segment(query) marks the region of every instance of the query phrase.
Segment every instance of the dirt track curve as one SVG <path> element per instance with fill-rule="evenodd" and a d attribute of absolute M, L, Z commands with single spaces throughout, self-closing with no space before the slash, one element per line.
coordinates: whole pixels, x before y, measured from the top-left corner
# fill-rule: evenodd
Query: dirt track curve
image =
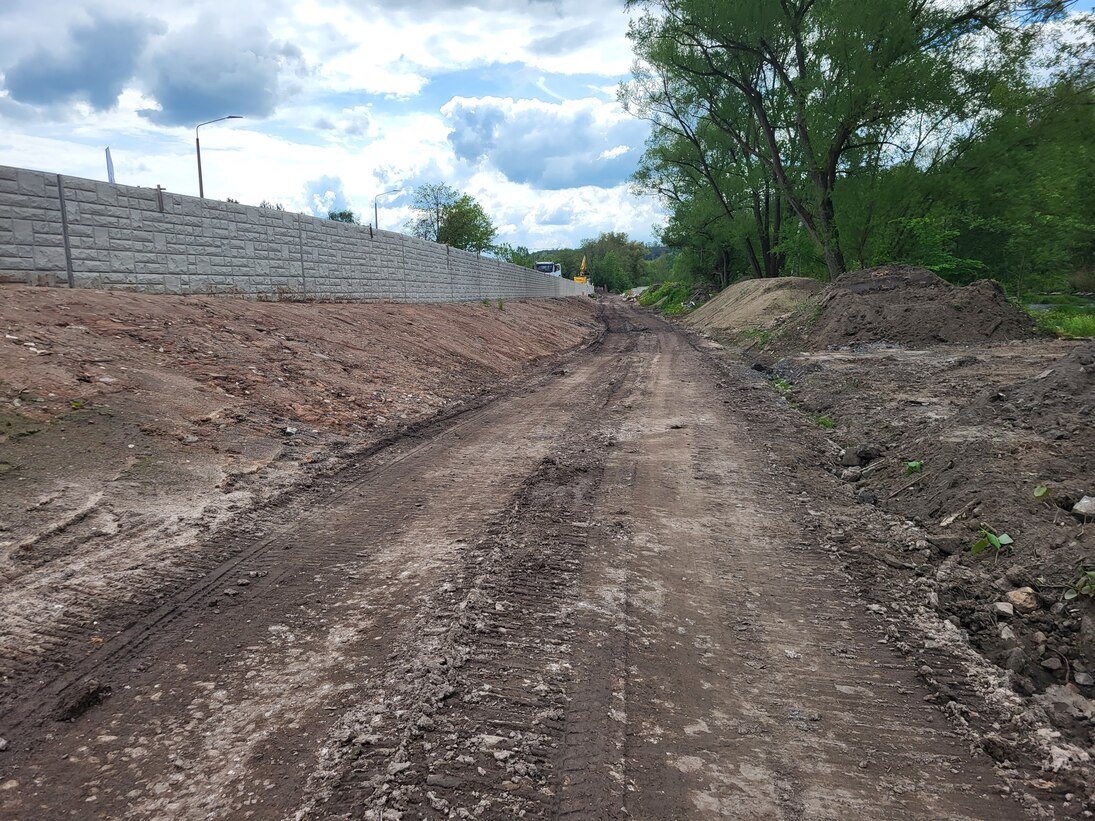
<path fill-rule="evenodd" d="M 229 559 L 117 634 L 60 678 L 22 681 L 19 706 L 0 721 L 10 748 L 0 761 L 0 816 L 7 818 L 834 818 L 1015 818 L 1022 810 L 1001 792 L 988 757 L 972 755 L 903 658 L 809 526 L 811 500 L 769 461 L 773 430 L 758 430 L 738 413 L 751 387 L 727 382 L 702 352 L 663 321 L 610 300 L 605 338 L 555 371 L 530 378 L 524 390 L 398 441 L 271 513 L 268 532 L 220 547 Z"/>

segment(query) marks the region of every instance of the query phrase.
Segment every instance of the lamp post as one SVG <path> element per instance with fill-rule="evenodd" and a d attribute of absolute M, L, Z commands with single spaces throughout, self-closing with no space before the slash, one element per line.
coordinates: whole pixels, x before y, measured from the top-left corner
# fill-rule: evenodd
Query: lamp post
<path fill-rule="evenodd" d="M 402 192 L 402 189 L 395 189 L 383 192 L 374 196 L 374 228 L 379 231 L 377 201 L 380 196 L 384 196 L 390 194 Z"/>
<path fill-rule="evenodd" d="M 243 115 L 228 115 L 223 117 L 200 123 L 195 128 L 195 139 L 197 162 L 199 182 L 199 196 L 204 199 L 204 191 L 200 150 L 200 141 L 198 133 L 198 129 L 202 126 L 230 119 L 240 119 Z"/>

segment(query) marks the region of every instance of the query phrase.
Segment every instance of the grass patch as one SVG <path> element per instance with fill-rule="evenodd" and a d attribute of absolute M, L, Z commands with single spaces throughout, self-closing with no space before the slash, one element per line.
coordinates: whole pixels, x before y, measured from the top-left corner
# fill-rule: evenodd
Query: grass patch
<path fill-rule="evenodd" d="M 771 378 L 771 383 L 778 392 L 785 395 L 791 392 L 792 388 L 791 383 L 779 376 Z"/>
<path fill-rule="evenodd" d="M 818 426 L 823 429 L 830 430 L 834 429 L 836 425 L 835 421 L 828 415 L 823 415 L 818 418 L 817 421 Z"/>
<path fill-rule="evenodd" d="M 683 282 L 669 281 L 650 288 L 638 297 L 639 304 L 648 307 L 653 307 L 667 315 L 680 315 L 692 309 L 685 304 L 690 300 L 691 292 L 691 286 Z"/>
<path fill-rule="evenodd" d="M 1095 337 L 1095 305 L 1083 305 L 1085 306 L 1061 305 L 1050 310 L 1031 312 L 1041 329 L 1048 332 L 1071 337 Z"/>
<path fill-rule="evenodd" d="M 1026 294 L 1024 301 L 1028 304 L 1058 305 L 1073 306 L 1090 306 L 1093 301 L 1089 298 L 1068 294 Z"/>
<path fill-rule="evenodd" d="M 755 340 L 758 348 L 763 349 L 768 343 L 772 336 L 771 330 L 750 329 L 743 332 L 744 337 Z"/>

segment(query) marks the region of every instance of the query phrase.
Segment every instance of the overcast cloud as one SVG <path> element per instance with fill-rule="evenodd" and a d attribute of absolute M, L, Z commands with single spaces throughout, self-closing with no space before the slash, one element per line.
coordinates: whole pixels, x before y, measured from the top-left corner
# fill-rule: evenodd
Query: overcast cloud
<path fill-rule="evenodd" d="M 367 219 L 374 194 L 398 187 L 402 193 L 382 199 L 381 226 L 400 229 L 408 217 L 413 185 L 446 182 L 477 197 L 501 228 L 499 240 L 535 248 L 570 245 L 604 230 L 621 230 L 647 240 L 660 216 L 654 204 L 629 195 L 626 185 L 648 133 L 645 125 L 626 116 L 615 102 L 614 90 L 631 65 L 623 0 L 400 0 L 273 0 L 260 6 L 198 0 L 155 5 L 142 0 L 10 0 L 0 5 L 0 163 L 103 179 L 103 149 L 110 145 L 119 182 L 196 194 L 193 125 L 232 113 L 245 118 L 208 126 L 201 130 L 206 195 L 256 204 L 265 199 L 308 214 L 348 207 Z"/>

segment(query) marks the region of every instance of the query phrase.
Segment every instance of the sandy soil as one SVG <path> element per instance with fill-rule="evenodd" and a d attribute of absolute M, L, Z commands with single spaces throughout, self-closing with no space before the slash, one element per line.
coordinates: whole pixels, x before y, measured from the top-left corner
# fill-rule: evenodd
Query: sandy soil
<path fill-rule="evenodd" d="M 1091 808 L 1090 766 L 1078 738 L 1055 736 L 1051 716 L 1013 688 L 1006 672 L 978 649 L 976 635 L 932 603 L 920 581 L 937 569 L 922 527 L 897 509 L 856 498 L 863 489 L 835 474 L 829 432 L 733 352 L 612 298 L 601 306 L 607 334 L 568 358 L 523 371 L 489 401 L 340 457 L 334 470 L 304 474 L 261 508 L 237 511 L 211 538 L 180 540 L 177 576 L 97 614 L 95 626 L 61 619 L 32 676 L 9 678 L 13 707 L 4 712 L 0 813 L 3 817 L 144 818 L 924 818 L 1080 817 Z M 79 562 L 80 543 L 42 563 L 82 585 L 110 575 L 112 554 L 102 542 L 96 563 Z M 555 350 L 591 337 L 589 308 L 562 305 Z M 112 545 L 124 557 L 133 540 L 124 532 Z"/>
<path fill-rule="evenodd" d="M 154 609 L 166 592 L 199 576 L 224 557 L 216 536 L 231 523 L 263 534 L 262 507 L 342 466 L 344 459 L 379 446 L 411 426 L 476 405 L 536 363 L 593 340 L 602 332 L 591 300 L 557 300 L 444 306 L 326 305 L 259 302 L 227 298 L 186 298 L 5 286 L 0 291 L 0 603 L 0 712 L 10 708 L 25 682 L 38 680 L 101 646 L 103 618 Z M 82 636 L 83 647 L 70 642 L 74 631 Z"/>

